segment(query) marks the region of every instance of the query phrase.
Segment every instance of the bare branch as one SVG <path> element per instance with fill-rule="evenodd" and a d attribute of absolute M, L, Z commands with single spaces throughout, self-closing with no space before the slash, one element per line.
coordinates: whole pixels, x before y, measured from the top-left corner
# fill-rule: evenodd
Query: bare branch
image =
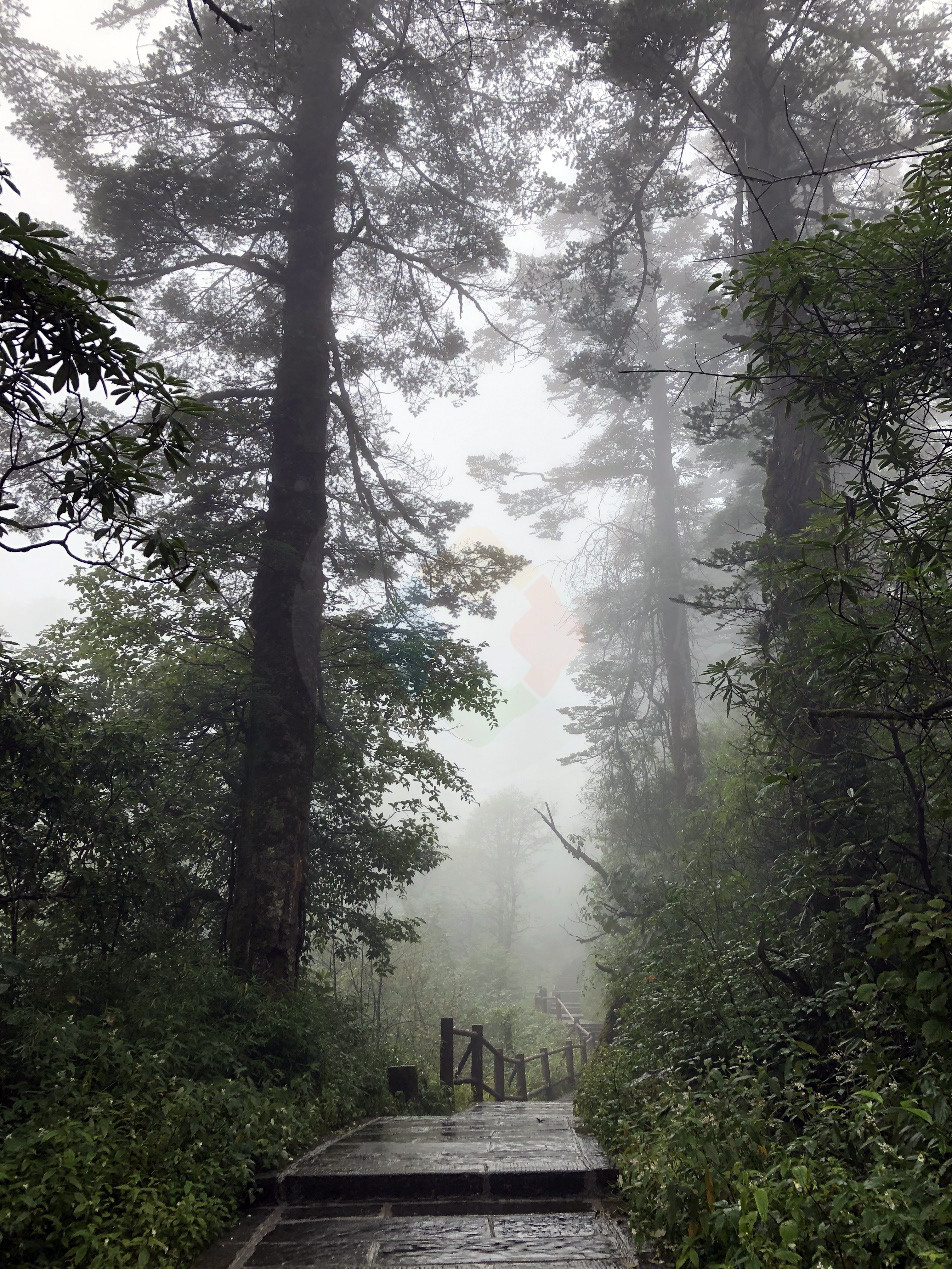
<path fill-rule="evenodd" d="M 236 34 L 253 31 L 253 27 L 240 21 L 228 13 L 214 0 L 200 0 L 215 16 L 217 21 L 222 21 Z M 193 0 L 187 0 L 188 9 L 193 24 L 200 38 L 203 36 L 193 5 Z"/>

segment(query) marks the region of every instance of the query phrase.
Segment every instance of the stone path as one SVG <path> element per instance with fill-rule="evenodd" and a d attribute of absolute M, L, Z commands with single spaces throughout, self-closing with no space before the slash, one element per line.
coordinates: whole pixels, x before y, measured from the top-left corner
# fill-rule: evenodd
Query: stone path
<path fill-rule="evenodd" d="M 264 1197 L 237 1228 L 199 1260 L 194 1269 L 233 1269 L 280 1266 L 286 1269 L 354 1269 L 358 1266 L 378 1266 L 382 1269 L 448 1269 L 472 1265 L 551 1267 L 561 1269 L 649 1269 L 654 1263 L 637 1256 L 604 1202 L 614 1171 L 593 1141 L 576 1130 L 570 1102 L 486 1104 L 449 1117 L 378 1118 L 321 1145 L 266 1182 Z"/>

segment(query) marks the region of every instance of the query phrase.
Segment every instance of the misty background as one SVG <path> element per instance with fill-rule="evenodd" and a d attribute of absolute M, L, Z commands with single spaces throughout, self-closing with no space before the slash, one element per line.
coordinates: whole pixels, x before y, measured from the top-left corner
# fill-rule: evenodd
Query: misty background
<path fill-rule="evenodd" d="M 458 624 L 462 636 L 480 645 L 505 697 L 497 728 L 469 716 L 440 732 L 435 746 L 463 770 L 472 787 L 472 803 L 449 800 L 460 821 L 440 833 L 449 861 L 413 884 L 398 909 L 425 922 L 422 944 L 399 950 L 396 964 L 433 964 L 434 948 L 442 944 L 444 974 L 466 961 L 471 944 L 482 950 L 468 967 L 470 985 L 433 994 L 426 1017 L 429 1030 L 444 1008 L 491 1013 L 492 982 L 500 984 L 510 1005 L 526 1006 L 538 985 L 571 987 L 585 980 L 583 939 L 593 932 L 581 909 L 590 870 L 571 857 L 530 811 L 549 802 L 566 832 L 584 832 L 589 818 L 580 798 L 586 774 L 582 765 L 559 765 L 578 746 L 565 732 L 561 709 L 581 702 L 570 671 L 581 646 L 580 618 L 575 614 L 573 572 L 581 543 L 592 527 L 583 520 L 555 540 L 540 537 L 525 520 L 512 517 L 466 470 L 470 454 L 517 448 L 545 466 L 569 459 L 578 447 L 573 411 L 546 391 L 550 364 L 513 345 L 484 364 L 476 395 L 461 404 L 435 401 L 411 416 L 395 394 L 387 402 L 397 429 L 420 456 L 431 459 L 435 476 L 448 496 L 473 505 L 458 538 L 492 541 L 530 560 L 531 568 L 496 595 L 494 617 L 463 616 Z M 96 0 L 42 0 L 27 7 L 22 34 L 99 67 L 148 56 L 154 34 L 165 28 L 162 17 L 117 30 L 93 25 L 107 5 Z M 479 807 L 518 793 L 521 819 L 535 820 L 532 857 L 520 871 L 519 918 L 502 956 L 487 909 L 492 900 L 472 898 L 485 861 L 478 838 Z M 10 638 L 25 646 L 70 612 L 72 562 L 53 549 L 22 556 L 0 553 L 0 624 Z M 10 206 L 27 208 L 35 218 L 75 231 L 81 227 L 75 207 L 53 165 L 10 131 L 11 107 L 3 104 L 3 151 L 21 194 Z M 533 604 L 524 591 L 542 581 L 547 592 Z M 537 233 L 517 234 L 519 247 L 538 245 Z M 523 683 L 537 666 L 536 691 Z M 469 314 L 467 325 L 477 328 L 480 320 Z M 599 1010 L 597 989 L 589 998 Z"/>

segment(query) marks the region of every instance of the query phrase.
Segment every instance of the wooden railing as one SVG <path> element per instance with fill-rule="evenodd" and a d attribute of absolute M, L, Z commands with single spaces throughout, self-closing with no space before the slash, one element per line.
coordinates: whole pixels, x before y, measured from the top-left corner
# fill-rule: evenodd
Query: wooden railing
<path fill-rule="evenodd" d="M 590 1041 L 585 1032 L 576 1043 L 569 1038 L 564 1046 L 551 1050 L 543 1048 L 539 1053 L 527 1056 L 520 1052 L 511 1058 L 484 1038 L 482 1024 L 474 1024 L 468 1029 L 456 1028 L 452 1017 L 441 1019 L 440 1060 L 440 1082 L 449 1086 L 468 1086 L 472 1088 L 474 1101 L 483 1102 L 485 1094 L 500 1102 L 508 1100 L 526 1101 L 540 1096 L 550 1100 L 574 1087 L 576 1076 L 575 1053 L 579 1053 L 578 1070 L 587 1065 Z M 530 1090 L 528 1086 L 528 1067 L 539 1063 L 542 1083 Z M 565 1075 L 553 1080 L 551 1069 L 552 1057 L 565 1059 Z M 455 1042 L 457 1037 L 469 1041 L 457 1064 Z M 487 1052 L 492 1062 L 492 1084 L 485 1082 Z M 469 1077 L 462 1075 L 468 1062 L 470 1070 Z"/>
<path fill-rule="evenodd" d="M 588 1047 L 593 1049 L 598 1039 L 597 1033 L 593 1033 L 582 1021 L 580 1005 L 574 1005 L 580 1011 L 576 1015 L 558 991 L 548 992 L 541 987 L 535 998 L 535 1006 L 537 1010 L 555 1016 L 568 1028 L 569 1034 L 585 1041 Z"/>

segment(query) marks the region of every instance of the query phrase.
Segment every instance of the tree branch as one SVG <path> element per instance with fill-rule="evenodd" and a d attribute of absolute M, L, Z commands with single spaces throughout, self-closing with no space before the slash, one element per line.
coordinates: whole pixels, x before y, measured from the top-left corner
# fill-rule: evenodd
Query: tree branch
<path fill-rule="evenodd" d="M 836 719 L 841 718 L 887 722 L 921 723 L 935 719 L 952 710 L 952 696 L 941 698 L 923 710 L 875 709 L 862 709 L 849 707 L 818 709 L 806 707 L 804 711 L 812 724 L 815 719 L 822 718 Z"/>
<path fill-rule="evenodd" d="M 228 13 L 214 0 L 200 0 L 215 16 L 217 21 L 222 21 L 235 33 L 251 32 L 254 28 L 250 25 L 243 23 Z M 202 38 L 201 28 L 193 6 L 193 0 L 187 0 L 187 5 L 192 23 L 200 38 Z"/>
<path fill-rule="evenodd" d="M 627 908 L 624 897 L 619 895 L 617 878 L 606 869 L 603 864 L 586 853 L 580 842 L 573 842 L 556 827 L 549 804 L 545 803 L 545 814 L 537 808 L 533 808 L 543 821 L 555 835 L 570 855 L 584 863 L 600 877 L 611 896 L 619 906 L 610 910 L 612 916 L 620 920 L 633 919 L 636 915 Z"/>
<path fill-rule="evenodd" d="M 815 994 L 814 989 L 801 973 L 795 969 L 784 970 L 772 964 L 769 959 L 767 949 L 765 935 L 762 931 L 756 951 L 757 959 L 772 976 L 803 998 L 810 998 Z"/>

